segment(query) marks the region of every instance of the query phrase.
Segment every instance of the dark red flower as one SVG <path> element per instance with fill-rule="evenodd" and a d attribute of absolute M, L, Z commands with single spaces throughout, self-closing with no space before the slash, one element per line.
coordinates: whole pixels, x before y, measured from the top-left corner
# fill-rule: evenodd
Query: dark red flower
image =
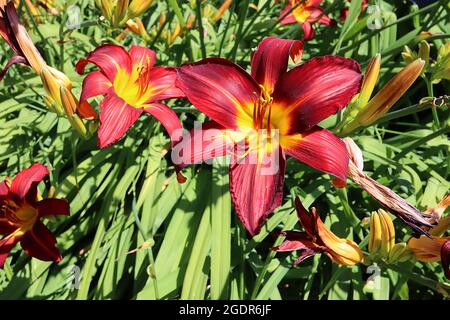
<path fill-rule="evenodd" d="M 345 107 L 360 88 L 362 78 L 359 66 L 354 60 L 333 56 L 317 57 L 287 71 L 289 56 L 300 58 L 303 42 L 276 38 L 266 38 L 259 45 L 252 58 L 251 75 L 233 62 L 219 58 L 205 59 L 196 63 L 182 66 L 178 69 L 177 86 L 182 89 L 192 104 L 214 121 L 202 130 L 202 137 L 192 139 L 186 135 L 181 143 L 175 147 L 172 153 L 172 160 L 182 166 L 230 153 L 236 153 L 235 147 L 243 141 L 254 147 L 247 150 L 230 168 L 230 191 L 236 211 L 242 223 L 251 235 L 257 234 L 269 214 L 281 204 L 285 170 L 285 153 L 317 169 L 342 178 L 346 177 L 348 166 L 348 155 L 344 143 L 330 131 L 320 128 L 317 124 Z M 278 159 L 278 170 L 269 173 L 265 164 L 270 163 L 271 159 Z M 190 148 L 197 141 L 202 141 L 200 148 Z M 278 134 L 279 141 L 273 142 L 274 134 Z M 272 141 L 266 144 L 260 144 L 259 140 Z"/>
<path fill-rule="evenodd" d="M 52 261 L 59 262 L 62 258 L 56 246 L 56 240 L 53 235 L 40 220 L 43 217 L 54 215 L 69 215 L 70 210 L 68 202 L 62 199 L 43 199 L 38 195 L 37 184 L 48 176 L 48 169 L 43 165 L 39 164 L 35 164 L 27 169 L 23 170 L 12 180 L 6 178 L 0 185 L 0 234 L 4 236 L 0 241 L 0 267 L 3 267 L 4 263 L 10 252 L 17 242 L 20 242 L 23 249 L 28 255 L 44 261 Z"/>

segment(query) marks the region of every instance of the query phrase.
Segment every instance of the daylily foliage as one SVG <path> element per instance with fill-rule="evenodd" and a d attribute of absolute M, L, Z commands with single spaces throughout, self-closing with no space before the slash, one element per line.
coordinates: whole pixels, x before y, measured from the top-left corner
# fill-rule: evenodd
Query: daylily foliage
<path fill-rule="evenodd" d="M 278 299 L 297 283 L 309 290 L 301 298 L 337 298 L 343 283 L 350 299 L 367 295 L 401 298 L 433 292 L 450 297 L 450 243 L 448 134 L 450 47 L 447 37 L 448 8 L 437 1 L 401 8 L 393 1 L 278 0 L 274 1 L 195 0 L 185 1 L 96 0 L 88 4 L 72 2 L 0 0 L 0 38 L 3 42 L 0 75 L 0 270 L 0 298 L 38 294 L 49 297 L 191 299 Z M 63 294 L 62 273 L 70 266 L 81 269 L 81 289 Z M 372 280 L 364 274 L 379 269 L 383 288 L 369 288 Z M 420 285 L 407 292 L 410 280 Z M 310 287 L 319 284 L 326 286 L 318 291 Z M 30 279 L 28 286 L 17 282 Z M 58 283 L 49 288 L 46 281 Z M 133 285 L 120 287 L 129 280 Z"/>

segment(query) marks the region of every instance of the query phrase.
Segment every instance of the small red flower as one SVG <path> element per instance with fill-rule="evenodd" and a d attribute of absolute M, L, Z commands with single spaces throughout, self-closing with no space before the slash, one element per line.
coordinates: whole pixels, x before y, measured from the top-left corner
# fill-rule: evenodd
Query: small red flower
<path fill-rule="evenodd" d="M 155 67 L 156 52 L 140 46 L 132 46 L 128 53 L 122 46 L 107 44 L 97 48 L 88 55 L 86 59 L 82 59 L 76 64 L 76 69 L 79 74 L 83 74 L 86 64 L 92 63 L 99 67 L 100 71 L 93 71 L 84 78 L 78 113 L 83 117 L 89 119 L 96 118 L 97 114 L 86 102 L 89 98 L 99 95 L 106 95 L 100 103 L 100 126 L 98 132 L 98 144 L 100 148 L 104 148 L 119 140 L 144 111 L 153 116 L 163 124 L 173 141 L 173 134 L 175 130 L 182 129 L 180 121 L 174 111 L 159 101 L 179 97 L 184 97 L 183 93 L 175 87 L 176 69 L 169 67 Z"/>
<path fill-rule="evenodd" d="M 232 164 L 230 168 L 230 190 L 235 209 L 242 223 L 251 235 L 257 234 L 270 213 L 281 204 L 285 170 L 285 153 L 312 167 L 344 179 L 347 174 L 349 159 L 345 144 L 331 132 L 318 126 L 318 123 L 344 108 L 359 90 L 362 78 L 358 63 L 353 60 L 335 56 L 327 56 L 315 58 L 287 71 L 289 56 L 299 59 L 303 47 L 301 41 L 288 40 L 276 38 L 266 38 L 259 45 L 252 58 L 251 75 L 233 62 L 220 58 L 205 59 L 193 64 L 181 66 L 178 70 L 177 86 L 184 92 L 192 104 L 213 120 L 203 130 L 205 137 L 201 138 L 203 145 L 191 148 L 191 141 L 198 141 L 187 136 L 172 150 L 172 159 L 177 163 L 190 164 L 226 154 L 244 140 L 255 147 L 242 156 L 242 160 Z M 267 172 L 265 164 L 277 158 L 279 168 L 274 172 Z M 272 135 L 278 133 L 279 143 L 267 144 L 258 144 L 260 140 L 272 140 Z M 210 128 L 215 128 L 216 136 L 207 136 L 212 132 Z M 258 161 L 250 161 L 255 154 Z"/>
<path fill-rule="evenodd" d="M 282 19 L 280 23 L 283 25 L 299 23 L 302 27 L 304 32 L 304 40 L 307 41 L 313 39 L 315 33 L 312 24 L 317 23 L 329 26 L 336 24 L 335 20 L 329 18 L 319 6 L 323 0 L 290 0 L 289 4 L 280 12 L 279 18 Z"/>
<path fill-rule="evenodd" d="M 62 199 L 47 199 L 39 200 L 37 188 L 38 183 L 48 176 L 48 169 L 43 165 L 39 164 L 35 164 L 27 169 L 21 171 L 12 181 L 7 177 L 0 185 L 0 234 L 4 236 L 0 241 L 0 267 L 3 267 L 4 263 L 10 252 L 17 242 L 20 242 L 23 249 L 28 255 L 44 261 L 52 261 L 59 262 L 62 258 L 56 246 L 56 240 L 53 235 L 40 220 L 40 218 L 52 215 L 69 215 L 70 208 L 68 202 Z"/>
<path fill-rule="evenodd" d="M 306 232 L 290 231 L 281 232 L 287 239 L 279 246 L 272 249 L 275 251 L 280 252 L 301 251 L 299 256 L 294 263 L 296 265 L 308 258 L 319 253 L 324 253 L 328 255 L 332 261 L 338 264 L 349 266 L 354 265 L 363 261 L 364 257 L 363 253 L 355 242 L 351 240 L 340 238 L 333 233 L 322 221 L 315 208 L 311 208 L 311 214 L 305 209 L 298 198 L 295 198 L 295 205 L 299 221 Z"/>

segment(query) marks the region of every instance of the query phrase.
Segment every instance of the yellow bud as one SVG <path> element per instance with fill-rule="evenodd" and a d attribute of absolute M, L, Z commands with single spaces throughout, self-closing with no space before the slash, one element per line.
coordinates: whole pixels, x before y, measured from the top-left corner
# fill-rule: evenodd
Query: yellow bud
<path fill-rule="evenodd" d="M 60 93 L 62 105 L 66 114 L 69 118 L 75 113 L 77 109 L 78 103 L 72 93 L 72 92 L 61 86 L 60 89 Z"/>
<path fill-rule="evenodd" d="M 377 54 L 374 58 L 372 58 L 367 67 L 359 96 L 359 106 L 365 106 L 369 100 L 371 96 L 379 76 L 380 69 L 381 63 L 381 55 Z"/>
<path fill-rule="evenodd" d="M 404 68 L 387 83 L 369 102 L 357 115 L 355 120 L 344 129 L 348 132 L 360 126 L 367 126 L 373 123 L 388 111 L 400 98 L 409 88 L 420 75 L 423 69 L 425 63 L 422 59 L 418 59 Z"/>
<path fill-rule="evenodd" d="M 102 15 L 104 16 L 106 20 L 110 21 L 112 20 L 113 12 L 113 8 L 112 1 L 110 0 L 96 0 L 97 5 L 100 9 L 102 11 Z"/>
<path fill-rule="evenodd" d="M 429 64 L 430 52 L 430 46 L 428 42 L 426 41 L 422 41 L 419 48 L 419 52 L 418 56 L 423 60 L 425 61 L 425 69 L 428 64 Z"/>
<path fill-rule="evenodd" d="M 389 254 L 388 261 L 389 263 L 393 264 L 399 262 L 404 262 L 408 260 L 412 257 L 412 253 L 409 250 L 406 243 L 398 243 L 394 245 Z"/>
<path fill-rule="evenodd" d="M 395 244 L 395 229 L 391 218 L 387 212 L 381 209 L 378 212 L 378 213 L 382 227 L 382 232 L 381 251 L 380 253 L 383 258 L 387 258 L 389 254 L 390 251 Z"/>
<path fill-rule="evenodd" d="M 116 6 L 114 10 L 113 21 L 113 25 L 115 26 L 119 26 L 125 18 L 126 17 L 129 1 L 130 0 L 117 0 Z"/>
<path fill-rule="evenodd" d="M 128 9 L 129 17 L 132 18 L 140 16 L 150 7 L 153 2 L 153 0 L 133 0 L 130 5 Z"/>
<path fill-rule="evenodd" d="M 174 30 L 171 36 L 171 43 L 172 43 L 180 36 L 181 32 L 182 28 L 181 30 L 181 26 L 178 22 L 177 25 L 176 25 Z"/>
<path fill-rule="evenodd" d="M 217 22 L 223 15 L 228 8 L 229 8 L 232 3 L 232 0 L 225 0 L 223 3 L 216 12 L 213 16 L 212 19 L 213 22 Z"/>
<path fill-rule="evenodd" d="M 166 16 L 162 13 L 161 12 L 159 19 L 159 23 L 161 27 L 165 22 L 166 20 Z"/>
<path fill-rule="evenodd" d="M 78 116 L 75 112 L 76 112 L 78 104 L 77 100 L 74 96 L 71 91 L 62 86 L 60 88 L 60 94 L 62 102 L 62 105 L 66 114 L 67 118 L 72 126 L 81 136 L 86 137 L 87 134 L 87 130 L 82 120 Z"/>
<path fill-rule="evenodd" d="M 48 94 L 51 99 L 55 102 L 54 106 L 56 111 L 60 115 L 64 114 L 62 107 L 60 92 L 61 83 L 54 77 L 49 68 L 45 68 L 40 72 L 40 76 L 45 90 Z"/>
<path fill-rule="evenodd" d="M 376 256 L 380 250 L 381 246 L 382 238 L 382 227 L 379 215 L 378 216 L 377 212 L 373 212 L 371 215 L 370 222 L 370 235 L 368 247 L 369 252 L 371 256 Z"/>

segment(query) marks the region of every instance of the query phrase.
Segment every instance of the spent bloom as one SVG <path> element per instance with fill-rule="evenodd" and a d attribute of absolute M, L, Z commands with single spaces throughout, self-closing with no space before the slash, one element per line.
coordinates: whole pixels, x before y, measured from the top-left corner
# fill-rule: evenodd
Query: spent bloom
<path fill-rule="evenodd" d="M 55 112 L 60 116 L 65 114 L 73 127 L 84 137 L 87 131 L 81 119 L 74 113 L 78 106 L 78 101 L 72 92 L 72 84 L 69 78 L 65 74 L 54 68 L 48 66 L 34 44 L 25 27 L 21 24 L 13 3 L 4 0 L 0 0 L 0 34 L 8 44 L 15 54 L 7 63 L 5 67 L 0 73 L 0 80 L 3 78 L 9 68 L 16 63 L 20 63 L 31 67 L 35 73 L 40 76 L 47 94 L 44 98 L 44 100 L 51 111 Z"/>
<path fill-rule="evenodd" d="M 250 146 L 230 168 L 230 190 L 235 209 L 242 223 L 252 236 L 258 233 L 268 214 L 278 207 L 282 199 L 285 168 L 285 153 L 314 168 L 341 178 L 346 178 L 348 166 L 348 155 L 344 143 L 328 130 L 320 128 L 317 124 L 345 107 L 351 99 L 359 90 L 362 78 L 358 64 L 353 60 L 335 56 L 326 56 L 314 58 L 292 69 L 287 71 L 289 56 L 299 58 L 302 48 L 302 42 L 275 38 L 266 38 L 259 45 L 252 58 L 251 75 L 237 65 L 228 60 L 216 58 L 205 59 L 195 63 L 181 66 L 178 70 L 177 86 L 182 90 L 193 105 L 212 119 L 201 132 L 203 136 L 202 145 L 192 151 L 191 145 L 194 141 L 187 134 L 173 150 L 172 159 L 174 163 L 183 166 L 234 152 L 236 145 L 242 142 Z M 273 160 L 277 163 L 277 170 L 268 171 L 266 165 Z M 209 134 L 214 127 L 216 135 Z M 212 154 L 210 149 L 216 149 L 216 153 Z"/>
<path fill-rule="evenodd" d="M 61 256 L 56 246 L 56 240 L 54 236 L 39 219 L 55 215 L 69 215 L 70 208 L 67 200 L 49 198 L 44 200 L 39 194 L 37 188 L 38 183 L 47 178 L 49 173 L 46 166 L 39 164 L 33 164 L 33 165 L 17 174 L 13 180 L 6 178 L 0 185 L 0 233 L 3 237 L 0 241 L 0 267 L 2 267 L 12 248 L 19 242 L 24 250 L 28 255 L 44 261 L 53 261 L 58 262 L 61 260 Z"/>
<path fill-rule="evenodd" d="M 422 212 L 418 209 L 399 196 L 389 188 L 381 184 L 370 177 L 363 172 L 362 152 L 356 144 L 351 138 L 347 137 L 344 141 L 348 151 L 350 159 L 349 161 L 348 176 L 351 180 L 368 193 L 375 199 L 385 208 L 399 218 L 416 231 L 423 234 L 428 235 L 426 229 L 433 226 L 434 219 L 430 220 L 434 216 L 430 213 Z M 340 183 L 339 185 L 344 185 Z"/>

